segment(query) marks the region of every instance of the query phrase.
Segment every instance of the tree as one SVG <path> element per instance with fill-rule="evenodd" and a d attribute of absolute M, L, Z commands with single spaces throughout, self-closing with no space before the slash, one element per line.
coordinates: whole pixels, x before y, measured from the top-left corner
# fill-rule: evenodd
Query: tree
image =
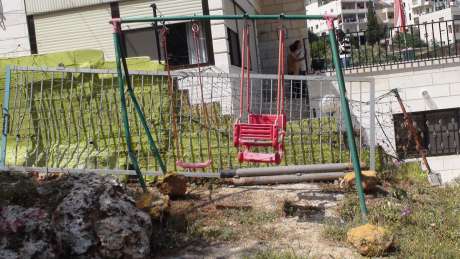
<path fill-rule="evenodd" d="M 375 13 L 374 5 L 373 1 L 369 1 L 368 4 L 367 25 L 366 37 L 369 44 L 372 45 L 379 42 L 380 40 L 384 35 L 384 31 L 383 31 L 381 26 L 378 21 L 377 17 Z"/>

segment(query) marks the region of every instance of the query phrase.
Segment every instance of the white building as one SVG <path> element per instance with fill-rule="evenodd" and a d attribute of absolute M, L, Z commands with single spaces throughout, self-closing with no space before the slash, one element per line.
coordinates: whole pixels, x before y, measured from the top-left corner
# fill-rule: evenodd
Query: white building
<path fill-rule="evenodd" d="M 446 46 L 451 44 L 456 40 L 460 39 L 460 1 L 444 1 L 422 0 L 412 0 L 410 1 L 404 1 L 403 4 L 407 25 L 413 25 L 412 27 L 420 32 L 420 36 L 422 40 L 433 45 L 433 42 L 440 46 Z M 454 22 L 451 20 L 459 20 Z"/>
<path fill-rule="evenodd" d="M 376 1 L 375 3 L 374 1 L 376 15 L 378 19 L 379 23 L 380 23 L 389 27 L 392 27 L 394 23 L 394 10 L 393 3 L 385 1 Z"/>
<path fill-rule="evenodd" d="M 325 3 L 318 1 L 310 3 L 306 7 L 306 15 L 315 14 L 328 14 L 335 15 L 339 17 L 335 22 L 336 28 L 340 28 L 345 32 L 358 32 L 366 29 L 367 27 L 368 0 L 338 0 Z M 327 25 L 325 21 L 310 21 L 308 25 L 310 31 L 316 34 L 322 34 L 328 30 Z"/>
<path fill-rule="evenodd" d="M 25 11 L 24 2 L 22 1 L 0 0 L 0 57 L 11 57 L 22 56 L 31 54 L 29 42 L 27 21 Z"/>

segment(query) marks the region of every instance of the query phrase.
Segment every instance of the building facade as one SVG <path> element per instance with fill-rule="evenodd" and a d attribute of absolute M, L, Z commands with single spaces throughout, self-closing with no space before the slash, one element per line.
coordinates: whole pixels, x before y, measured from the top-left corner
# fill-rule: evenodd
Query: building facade
<path fill-rule="evenodd" d="M 367 28 L 367 21 L 368 5 L 374 3 L 367 0 L 337 0 L 328 2 L 322 1 L 317 1 L 307 4 L 306 9 L 306 14 L 328 14 L 335 15 L 339 17 L 335 22 L 336 27 L 347 33 L 354 32 L 359 32 Z M 325 21 L 312 21 L 307 25 L 310 31 L 318 35 L 324 33 L 328 30 L 327 25 Z"/>
<path fill-rule="evenodd" d="M 24 2 L 20 1 L 0 0 L 0 56 L 5 57 L 13 57 L 29 55 L 31 54 L 28 33 L 28 29 L 26 16 Z"/>

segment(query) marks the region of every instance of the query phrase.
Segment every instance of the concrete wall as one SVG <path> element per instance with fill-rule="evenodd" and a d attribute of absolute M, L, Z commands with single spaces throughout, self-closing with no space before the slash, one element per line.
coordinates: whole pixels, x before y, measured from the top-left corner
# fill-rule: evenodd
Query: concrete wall
<path fill-rule="evenodd" d="M 278 40 L 277 31 L 279 27 L 279 21 L 259 21 L 257 25 L 259 41 L 260 59 L 263 60 L 261 67 L 261 71 L 264 73 L 276 73 L 278 61 Z M 273 0 L 261 0 L 260 3 L 262 14 L 278 14 L 282 13 L 289 14 L 305 14 L 305 10 L 304 1 L 292 0 L 279 1 Z M 301 40 L 307 37 L 306 22 L 299 20 L 285 21 L 283 24 L 287 30 L 287 34 L 286 45 L 288 46 L 296 40 Z M 307 53 L 308 51 L 308 45 L 307 47 Z"/>
<path fill-rule="evenodd" d="M 25 10 L 23 1 L 13 1 L 9 0 L 7 1 L 2 1 L 3 7 L 3 12 L 5 20 L 3 26 L 0 27 L 0 57 L 14 57 L 21 56 L 30 55 L 30 46 L 28 36 L 27 24 Z"/>
<path fill-rule="evenodd" d="M 447 60 L 423 62 L 403 65 L 405 64 L 391 66 L 377 70 L 365 70 L 353 71 L 347 75 L 367 76 L 375 79 L 375 83 L 376 97 L 377 97 L 389 92 L 393 87 L 398 89 L 408 111 L 413 112 L 452 108 L 460 108 L 460 58 L 455 58 Z M 393 120 L 393 114 L 402 112 L 396 99 L 392 96 L 389 96 L 377 101 L 376 106 L 377 118 L 382 125 L 382 129 L 376 122 L 376 135 L 377 143 L 381 145 L 388 153 L 394 153 L 393 148 L 395 145 L 395 136 Z M 429 157 L 428 160 L 433 171 L 441 173 L 443 181 L 450 181 L 456 177 L 460 177 L 460 155 L 443 156 Z M 356 98 L 359 94 L 358 89 L 353 89 L 351 95 Z M 425 90 L 428 94 L 428 96 L 421 95 Z M 364 94 L 363 102 L 368 96 Z"/>

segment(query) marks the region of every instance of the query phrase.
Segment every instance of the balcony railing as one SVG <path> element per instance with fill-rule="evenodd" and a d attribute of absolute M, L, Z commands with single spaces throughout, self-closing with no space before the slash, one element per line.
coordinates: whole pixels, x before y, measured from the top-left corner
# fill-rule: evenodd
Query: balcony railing
<path fill-rule="evenodd" d="M 342 63 L 346 69 L 350 69 L 382 66 L 395 64 L 416 62 L 424 60 L 429 60 L 444 59 L 459 56 L 460 50 L 460 20 L 449 20 L 435 22 L 411 25 L 405 26 L 405 28 L 397 27 L 386 27 L 379 30 L 363 30 L 343 34 L 349 39 L 351 46 L 351 51 L 346 54 L 342 53 Z M 315 37 L 310 37 L 310 57 L 312 60 L 312 69 L 314 72 L 319 71 L 331 71 L 334 69 L 331 52 L 326 35 Z"/>

